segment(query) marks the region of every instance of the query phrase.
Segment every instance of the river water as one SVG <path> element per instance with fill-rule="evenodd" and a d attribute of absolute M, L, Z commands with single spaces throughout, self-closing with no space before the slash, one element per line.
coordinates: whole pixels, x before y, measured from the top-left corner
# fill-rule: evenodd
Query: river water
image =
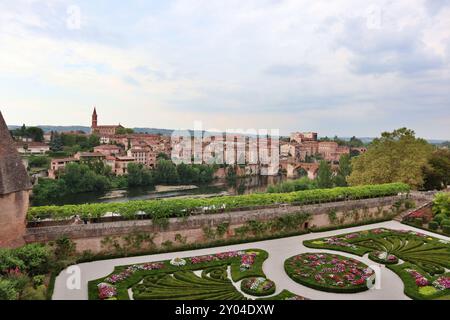
<path fill-rule="evenodd" d="M 286 180 L 286 177 L 278 176 L 254 176 L 252 177 L 242 178 L 231 184 L 224 180 L 216 180 L 212 183 L 207 185 L 196 185 L 196 188 L 191 188 L 184 190 L 156 191 L 155 188 L 135 188 L 127 190 L 115 190 L 103 193 L 85 193 L 66 196 L 53 202 L 54 205 L 76 204 L 95 203 L 124 202 L 134 200 L 143 200 L 167 198 L 182 197 L 206 197 L 220 195 L 229 195 L 248 194 L 260 192 L 265 192 L 268 186 Z"/>

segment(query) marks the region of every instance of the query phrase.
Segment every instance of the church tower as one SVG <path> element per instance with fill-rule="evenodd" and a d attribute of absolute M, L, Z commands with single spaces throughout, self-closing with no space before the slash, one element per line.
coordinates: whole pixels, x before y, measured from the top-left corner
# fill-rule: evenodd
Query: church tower
<path fill-rule="evenodd" d="M 96 109 L 94 106 L 94 110 L 92 116 L 91 131 L 92 133 L 96 131 L 95 130 L 98 126 L 98 119 Z"/>

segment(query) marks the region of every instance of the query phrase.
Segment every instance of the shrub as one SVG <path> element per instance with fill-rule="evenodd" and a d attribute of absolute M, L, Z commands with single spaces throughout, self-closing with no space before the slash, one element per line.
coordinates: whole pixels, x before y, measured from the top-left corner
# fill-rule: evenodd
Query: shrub
<path fill-rule="evenodd" d="M 46 300 L 46 288 L 44 285 L 40 285 L 35 288 L 32 286 L 27 286 L 23 291 L 21 297 L 22 300 Z"/>
<path fill-rule="evenodd" d="M 32 207 L 28 213 L 28 219 L 33 221 L 45 218 L 65 219 L 78 214 L 83 218 L 99 218 L 109 212 L 113 212 L 121 215 L 125 218 L 134 219 L 138 214 L 143 212 L 155 220 L 173 217 L 182 217 L 204 213 L 214 213 L 250 207 L 283 204 L 294 204 L 301 205 L 326 202 L 372 198 L 396 195 L 410 190 L 408 185 L 400 183 L 373 185 L 353 187 L 342 187 L 330 189 L 320 189 L 300 191 L 288 193 L 260 194 L 255 194 L 235 196 L 225 196 L 199 199 L 173 199 L 138 201 L 131 201 L 124 203 L 107 203 L 78 205 L 56 206 Z"/>
<path fill-rule="evenodd" d="M 434 221 L 430 221 L 428 224 L 429 229 L 434 230 L 436 230 L 440 227 L 439 226 L 438 222 Z"/>
<path fill-rule="evenodd" d="M 439 224 L 441 224 L 441 221 L 447 218 L 445 214 L 443 214 L 439 213 L 441 214 L 436 214 L 433 219 L 435 221 Z"/>
<path fill-rule="evenodd" d="M 18 268 L 21 270 L 25 267 L 24 262 L 16 256 L 13 250 L 9 249 L 1 249 L 0 247 L 0 274 L 5 274 L 9 270 Z"/>
<path fill-rule="evenodd" d="M 16 250 L 17 257 L 23 261 L 24 265 L 26 271 L 32 275 L 41 274 L 47 273 L 50 269 L 50 265 L 51 251 L 47 246 L 40 244 L 35 243 L 24 246 Z"/>
<path fill-rule="evenodd" d="M 3 279 L 0 278 L 0 300 L 16 300 L 18 296 L 18 292 L 16 290 L 13 282 L 9 280 Z"/>
<path fill-rule="evenodd" d="M 443 219 L 440 224 L 442 226 L 447 226 L 445 225 L 449 226 L 450 224 L 450 219 Z"/>
<path fill-rule="evenodd" d="M 442 227 L 443 233 L 450 235 L 450 225 L 445 225 L 443 226 Z"/>
<path fill-rule="evenodd" d="M 413 223 L 418 226 L 424 225 L 423 224 L 423 218 L 414 218 Z"/>
<path fill-rule="evenodd" d="M 449 217 L 450 217 L 450 193 L 442 193 L 444 192 L 436 194 L 433 200 L 433 205 L 432 209 L 434 214 L 444 214 Z"/>

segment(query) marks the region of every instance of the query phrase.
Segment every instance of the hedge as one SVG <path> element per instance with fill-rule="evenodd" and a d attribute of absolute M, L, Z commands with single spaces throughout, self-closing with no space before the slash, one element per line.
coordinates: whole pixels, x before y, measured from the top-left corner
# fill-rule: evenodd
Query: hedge
<path fill-rule="evenodd" d="M 429 229 L 434 230 L 436 230 L 440 227 L 439 226 L 438 222 L 434 221 L 430 221 L 428 224 Z"/>
<path fill-rule="evenodd" d="M 91 219 L 100 218 L 108 213 L 114 213 L 128 219 L 134 219 L 145 215 L 152 219 L 166 219 L 172 217 L 184 217 L 197 214 L 223 212 L 244 208 L 281 204 L 301 205 L 348 200 L 353 200 L 391 196 L 401 193 L 407 193 L 410 189 L 408 185 L 401 183 L 394 183 L 390 184 L 372 185 L 363 186 L 308 190 L 289 193 L 270 194 L 266 193 L 234 196 L 224 196 L 200 199 L 172 199 L 137 201 L 131 201 L 123 203 L 102 203 L 78 205 L 52 206 L 31 207 L 26 218 L 30 221 L 38 221 L 42 219 L 67 219 L 76 215 L 84 219 Z"/>
<path fill-rule="evenodd" d="M 262 267 L 264 261 L 268 258 L 268 254 L 266 251 L 258 249 L 243 250 L 248 253 L 253 252 L 258 253 L 253 263 L 249 269 L 240 269 L 241 260 L 240 256 L 222 260 L 217 260 L 206 262 L 202 262 L 194 264 L 189 261 L 189 258 L 185 258 L 187 262 L 185 266 L 174 266 L 170 264 L 170 260 L 160 261 L 155 263 L 161 263 L 165 266 L 161 269 L 147 270 L 139 270 L 123 280 L 116 283 L 115 286 L 117 290 L 117 300 L 129 300 L 128 289 L 138 284 L 144 279 L 150 276 L 162 276 L 168 274 L 172 274 L 181 271 L 189 271 L 213 269 L 219 267 L 231 266 L 231 279 L 235 282 L 239 281 L 248 277 L 265 277 Z M 99 300 L 97 284 L 104 282 L 112 275 L 119 274 L 132 265 L 126 265 L 124 266 L 116 266 L 113 272 L 107 276 L 94 280 L 88 282 L 88 292 L 89 300 Z"/>

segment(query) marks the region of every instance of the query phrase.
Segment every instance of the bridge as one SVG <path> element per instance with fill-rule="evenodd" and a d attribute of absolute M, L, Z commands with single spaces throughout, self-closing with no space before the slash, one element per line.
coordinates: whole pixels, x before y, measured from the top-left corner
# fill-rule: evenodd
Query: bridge
<path fill-rule="evenodd" d="M 289 178 L 295 178 L 297 175 L 298 170 L 302 169 L 307 173 L 307 177 L 310 179 L 314 179 L 317 177 L 317 173 L 319 168 L 319 163 L 310 163 L 300 162 L 292 160 L 281 160 L 280 163 L 280 169 L 282 169 L 286 171 L 288 179 Z M 338 171 L 339 167 L 340 166 L 332 164 L 331 167 L 333 172 L 335 173 Z"/>

